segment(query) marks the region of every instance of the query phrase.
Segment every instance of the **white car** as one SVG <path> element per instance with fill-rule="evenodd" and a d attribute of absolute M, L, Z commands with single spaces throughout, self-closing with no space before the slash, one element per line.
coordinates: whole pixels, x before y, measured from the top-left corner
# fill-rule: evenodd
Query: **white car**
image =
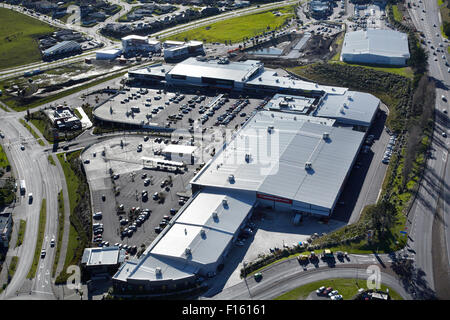
<path fill-rule="evenodd" d="M 327 295 L 330 297 L 337 295 L 338 295 L 338 290 L 334 290 L 332 291 Z"/>
<path fill-rule="evenodd" d="M 448 137 L 447 136 L 446 132 L 442 132 L 442 136 L 444 137 Z"/>
<path fill-rule="evenodd" d="M 50 242 L 50 246 L 53 247 L 55 246 L 55 240 L 53 237 Z"/>
<path fill-rule="evenodd" d="M 334 295 L 329 298 L 332 300 L 342 300 L 342 298 L 343 300 L 342 295 L 336 294 L 338 295 Z"/>

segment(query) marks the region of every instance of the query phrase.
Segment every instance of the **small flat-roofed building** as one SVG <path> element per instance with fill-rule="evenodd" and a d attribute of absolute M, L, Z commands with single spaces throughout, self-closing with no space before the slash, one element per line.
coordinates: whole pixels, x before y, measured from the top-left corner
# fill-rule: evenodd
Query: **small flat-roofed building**
<path fill-rule="evenodd" d="M 183 41 L 166 40 L 163 44 L 163 48 L 166 49 L 168 48 L 181 46 L 185 44 Z"/>
<path fill-rule="evenodd" d="M 266 105 L 265 108 L 272 111 L 279 111 L 292 113 L 303 114 L 307 114 L 312 106 L 316 98 L 312 98 L 301 96 L 297 96 L 280 94 L 276 94 Z"/>
<path fill-rule="evenodd" d="M 337 123 L 341 125 L 357 126 L 359 128 L 363 128 L 367 129 L 371 124 L 378 110 L 380 104 L 380 100 L 371 94 L 353 91 L 348 91 L 343 95 L 336 95 L 328 94 L 324 96 L 314 113 L 315 116 L 320 117 L 336 119 Z"/>
<path fill-rule="evenodd" d="M 107 49 L 105 50 L 100 50 L 96 51 L 96 60 L 113 60 L 120 56 L 122 52 L 122 50 L 120 49 Z"/>
<path fill-rule="evenodd" d="M 76 116 L 70 108 L 60 105 L 49 109 L 46 113 L 49 118 L 50 122 L 59 130 L 77 130 L 82 128 L 80 119 Z"/>
<path fill-rule="evenodd" d="M 112 274 L 116 272 L 121 263 L 125 261 L 125 250 L 121 249 L 115 245 L 110 247 L 106 247 L 86 248 L 83 253 L 81 264 L 84 269 L 91 274 L 98 273 L 108 273 Z"/>
<path fill-rule="evenodd" d="M 147 36 L 130 35 L 122 38 L 122 48 L 124 53 L 140 53 L 159 52 L 161 49 L 161 45 L 159 41 L 155 40 L 149 40 Z"/>
<path fill-rule="evenodd" d="M 341 53 L 341 61 L 352 63 L 364 63 L 369 64 L 392 65 L 403 66 L 410 57 L 407 34 L 392 30 L 382 29 L 369 29 L 365 30 L 360 30 L 352 32 L 346 32 Z"/>
<path fill-rule="evenodd" d="M 196 146 L 185 145 L 175 144 L 169 144 L 162 150 L 162 154 L 169 160 L 187 163 L 188 164 L 193 164 L 194 162 L 194 153 L 197 148 Z"/>

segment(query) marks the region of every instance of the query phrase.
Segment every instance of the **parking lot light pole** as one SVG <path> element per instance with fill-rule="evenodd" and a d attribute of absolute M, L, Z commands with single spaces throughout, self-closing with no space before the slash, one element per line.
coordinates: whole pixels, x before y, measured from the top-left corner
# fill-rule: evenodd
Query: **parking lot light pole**
<path fill-rule="evenodd" d="M 244 275 L 244 280 L 249 293 L 250 298 L 252 299 L 251 293 L 247 282 L 246 275 L 246 271 L 245 266 L 246 268 L 247 262 L 245 261 L 243 261 Z"/>

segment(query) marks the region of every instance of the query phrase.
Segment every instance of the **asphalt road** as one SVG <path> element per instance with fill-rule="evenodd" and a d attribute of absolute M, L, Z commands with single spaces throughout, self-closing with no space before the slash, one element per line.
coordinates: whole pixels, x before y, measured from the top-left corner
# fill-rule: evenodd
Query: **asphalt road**
<path fill-rule="evenodd" d="M 7 150 L 9 159 L 18 174 L 16 178 L 26 180 L 26 191 L 15 208 L 13 214 L 17 214 L 27 221 L 24 241 L 18 251 L 19 261 L 15 274 L 7 288 L 0 298 L 5 299 L 15 296 L 17 292 L 21 292 L 33 260 L 37 238 L 39 217 L 42 199 L 46 197 L 47 207 L 46 233 L 43 248 L 48 247 L 49 237 L 57 234 L 57 195 L 61 185 L 59 174 L 54 167 L 52 168 L 43 149 L 29 132 L 18 120 L 18 116 L 7 115 L 1 110 L 0 119 L 5 137 L 1 142 Z M 31 284 L 31 291 L 39 291 L 39 295 L 45 299 L 53 297 L 52 290 L 47 271 L 51 269 L 53 258 L 53 252 L 49 252 L 48 256 L 40 262 L 35 280 Z M 33 193 L 33 201 L 29 205 L 28 196 L 29 192 Z M 19 148 L 23 143 L 25 150 Z"/>
<path fill-rule="evenodd" d="M 306 270 L 298 263 L 297 259 L 291 259 L 280 262 L 265 269 L 261 272 L 263 276 L 261 282 L 256 282 L 253 277 L 249 277 L 234 286 L 225 289 L 211 298 L 214 300 L 269 300 L 277 297 L 284 293 L 311 282 L 327 279 L 336 278 L 344 278 L 367 279 L 369 275 L 366 270 L 367 266 L 373 265 L 377 265 L 377 259 L 372 255 L 350 255 L 350 261 L 342 262 L 338 262 L 335 267 L 331 268 L 322 262 L 318 266 L 308 265 Z M 390 274 L 386 272 L 380 266 L 380 282 L 390 287 L 400 294 L 405 299 L 412 299 L 409 293 L 405 291 L 400 281 Z M 389 263 L 390 259 L 384 255 L 379 255 L 380 259 L 385 263 Z"/>

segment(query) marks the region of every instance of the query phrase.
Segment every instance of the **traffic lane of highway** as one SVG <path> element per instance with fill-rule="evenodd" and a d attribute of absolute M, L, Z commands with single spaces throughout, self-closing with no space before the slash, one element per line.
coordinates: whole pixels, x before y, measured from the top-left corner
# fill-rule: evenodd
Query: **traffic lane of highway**
<path fill-rule="evenodd" d="M 38 167 L 32 156 L 33 152 L 32 148 L 29 143 L 26 149 L 22 151 L 19 146 L 20 142 L 15 139 L 10 147 L 10 153 L 12 157 L 11 161 L 19 174 L 18 179 L 25 179 L 28 190 L 26 192 L 32 192 L 34 200 L 30 205 L 27 196 L 21 198 L 20 206 L 24 208 L 27 223 L 24 240 L 19 250 L 19 263 L 10 284 L 8 286 L 7 292 L 8 296 L 14 295 L 21 287 L 24 281 L 32 262 L 37 237 L 39 213 L 41 205 L 41 199 L 45 196 L 42 189 L 42 183 L 40 179 Z M 12 137 L 18 134 L 26 138 L 32 135 L 16 120 L 3 121 L 2 129 L 6 137 Z M 27 151 L 30 156 L 24 156 Z"/>
<path fill-rule="evenodd" d="M 442 172 L 446 164 L 441 160 L 444 154 L 446 145 L 442 143 L 441 130 L 437 129 L 434 133 L 433 143 L 432 148 L 435 150 L 433 159 L 428 160 L 427 170 L 424 173 L 423 182 L 421 186 L 416 200 L 412 209 L 412 225 L 410 231 L 412 238 L 408 241 L 408 245 L 416 250 L 416 264 L 426 273 L 427 279 L 434 289 L 433 276 L 431 249 L 432 243 L 431 239 L 432 225 L 436 203 L 437 196 L 439 192 L 439 182 L 442 181 Z M 440 37 L 435 35 L 436 31 L 428 24 L 434 24 L 432 11 L 428 7 L 427 11 L 432 17 L 425 16 L 425 20 L 420 20 L 416 15 L 416 10 L 412 10 L 413 21 L 418 25 L 423 25 L 423 31 L 433 44 L 437 45 L 434 40 L 441 41 Z M 445 83 L 444 73 L 448 79 L 448 74 L 442 72 L 440 61 L 435 61 L 430 57 L 429 67 L 431 76 Z M 436 107 L 438 110 L 442 109 L 440 95 L 445 91 L 437 86 L 437 98 Z"/>
<path fill-rule="evenodd" d="M 47 196 L 46 200 L 47 204 L 47 212 L 45 234 L 43 244 L 41 250 L 46 249 L 46 256 L 40 260 L 36 274 L 34 290 L 37 292 L 46 294 L 45 298 L 53 298 L 53 295 L 51 283 L 51 270 L 53 265 L 53 261 L 55 257 L 55 247 L 51 247 L 50 244 L 51 239 L 56 239 L 58 224 L 58 192 L 62 189 L 59 174 L 57 167 L 50 164 L 45 154 L 40 154 L 38 161 L 41 174 L 45 174 L 43 181 L 45 185 L 45 189 Z"/>

